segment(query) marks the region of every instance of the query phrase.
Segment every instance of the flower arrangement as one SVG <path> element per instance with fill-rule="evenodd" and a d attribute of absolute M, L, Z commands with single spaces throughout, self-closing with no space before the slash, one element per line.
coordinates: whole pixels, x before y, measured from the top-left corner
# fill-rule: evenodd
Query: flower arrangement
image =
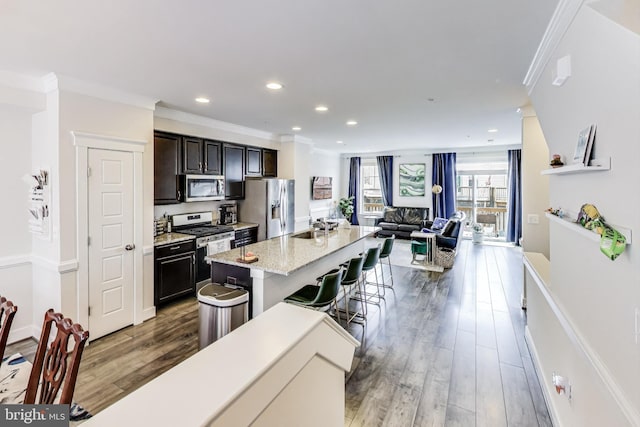
<path fill-rule="evenodd" d="M 354 211 L 353 200 L 354 202 L 354 196 L 352 196 L 345 198 L 341 198 L 338 203 L 338 207 L 343 216 L 348 220 L 350 219 Z"/>
<path fill-rule="evenodd" d="M 473 231 L 477 233 L 480 233 L 484 231 L 483 225 L 478 223 L 474 223 L 472 226 Z"/>

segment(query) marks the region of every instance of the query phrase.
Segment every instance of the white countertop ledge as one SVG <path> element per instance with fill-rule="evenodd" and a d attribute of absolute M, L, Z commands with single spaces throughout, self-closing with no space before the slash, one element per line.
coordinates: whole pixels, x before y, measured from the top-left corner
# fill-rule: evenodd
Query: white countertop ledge
<path fill-rule="evenodd" d="M 238 411 L 232 407 L 243 399 L 252 399 L 250 409 L 240 413 L 248 425 L 258 416 L 263 406 L 255 399 L 256 387 L 260 390 L 260 396 L 270 396 L 276 393 L 304 366 L 315 354 L 345 371 L 350 371 L 354 350 L 360 344 L 326 314 L 280 302 L 272 308 L 133 392 L 83 423 L 86 427 L 105 426 L 145 425 L 160 426 L 189 426 L 216 425 L 218 419 L 226 417 L 225 411 Z"/>

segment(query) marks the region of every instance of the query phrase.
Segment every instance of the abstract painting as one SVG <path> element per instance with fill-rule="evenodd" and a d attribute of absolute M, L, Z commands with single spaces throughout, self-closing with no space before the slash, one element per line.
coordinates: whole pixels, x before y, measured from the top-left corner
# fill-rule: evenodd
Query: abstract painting
<path fill-rule="evenodd" d="M 399 164 L 399 195 L 402 197 L 408 197 L 425 196 L 425 163 L 408 163 L 408 164 Z"/>

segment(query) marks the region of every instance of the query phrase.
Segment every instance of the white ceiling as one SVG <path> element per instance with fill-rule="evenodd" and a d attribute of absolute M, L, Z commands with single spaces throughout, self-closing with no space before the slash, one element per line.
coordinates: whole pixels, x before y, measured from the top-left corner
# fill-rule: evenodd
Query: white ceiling
<path fill-rule="evenodd" d="M 38 76 L 51 72 L 161 100 L 164 106 L 278 134 L 291 134 L 294 124 L 303 127 L 299 134 L 313 140 L 317 147 L 344 152 L 362 152 L 520 144 L 520 117 L 515 110 L 529 101 L 522 81 L 559 0 L 394 0 L 253 0 L 202 1 L 134 0 L 91 1 L 83 0 L 1 0 L 0 5 L 0 69 Z M 263 87 L 270 79 L 282 82 L 286 87 L 276 94 Z M 211 104 L 201 106 L 193 101 L 198 95 L 211 98 Z M 313 110 L 317 104 L 326 104 L 330 111 L 321 115 Z M 354 129 L 344 125 L 349 118 L 360 122 Z M 486 132 L 497 127 L 498 133 Z"/>

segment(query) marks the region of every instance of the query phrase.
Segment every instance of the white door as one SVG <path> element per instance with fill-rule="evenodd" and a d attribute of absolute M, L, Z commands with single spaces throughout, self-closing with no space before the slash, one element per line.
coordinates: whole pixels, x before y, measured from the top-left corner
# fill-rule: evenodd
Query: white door
<path fill-rule="evenodd" d="M 128 152 L 94 149 L 88 149 L 88 172 L 89 272 L 89 328 L 92 340 L 120 329 L 133 323 L 134 270 L 133 195 L 133 154 Z"/>

